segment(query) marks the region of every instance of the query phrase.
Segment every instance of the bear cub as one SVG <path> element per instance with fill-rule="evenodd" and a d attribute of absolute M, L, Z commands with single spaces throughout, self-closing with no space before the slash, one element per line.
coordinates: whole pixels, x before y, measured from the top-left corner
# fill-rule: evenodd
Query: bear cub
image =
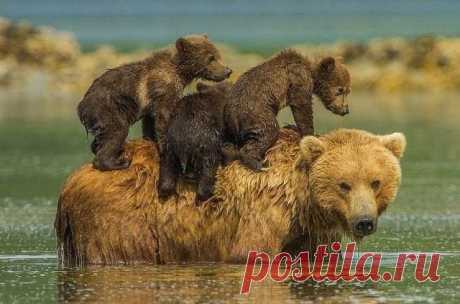
<path fill-rule="evenodd" d="M 332 57 L 326 57 L 317 62 L 311 62 L 296 51 L 287 49 L 283 51 L 271 59 L 249 70 L 239 78 L 232 88 L 227 105 L 224 111 L 224 120 L 229 138 L 240 150 L 239 156 L 242 163 L 252 169 L 258 171 L 262 169 L 262 164 L 266 151 L 276 142 L 279 131 L 279 127 L 276 117 L 280 110 L 287 106 L 291 108 L 296 125 L 302 136 L 314 135 L 312 100 L 312 95 L 316 94 L 329 111 L 342 116 L 349 113 L 348 104 L 345 98 L 350 92 L 350 75 L 345 66 Z"/>
<path fill-rule="evenodd" d="M 142 118 L 143 137 L 152 140 L 157 140 L 161 154 L 164 147 L 164 140 L 171 114 L 176 109 L 176 105 L 183 93 L 184 87 L 197 78 L 215 81 L 221 81 L 229 77 L 232 71 L 221 62 L 219 52 L 206 35 L 190 35 L 179 38 L 176 42 L 175 47 L 156 52 L 149 57 L 141 61 L 123 65 L 105 72 L 93 82 L 78 106 L 78 116 L 88 132 L 95 137 L 90 147 L 95 156 L 93 163 L 94 167 L 102 171 L 123 169 L 129 167 L 130 160 L 123 158 L 123 147 L 129 131 L 130 126 Z"/>
<path fill-rule="evenodd" d="M 226 81 L 215 85 L 209 86 L 202 83 L 197 83 L 197 92 L 182 98 L 168 128 L 166 139 L 166 147 L 164 155 L 160 161 L 160 173 L 158 189 L 160 198 L 166 198 L 175 193 L 177 180 L 180 175 L 186 177 L 191 175 L 198 180 L 197 202 L 206 201 L 213 195 L 216 171 L 220 165 L 230 158 L 231 148 L 224 147 L 224 135 L 223 110 L 232 84 Z"/>

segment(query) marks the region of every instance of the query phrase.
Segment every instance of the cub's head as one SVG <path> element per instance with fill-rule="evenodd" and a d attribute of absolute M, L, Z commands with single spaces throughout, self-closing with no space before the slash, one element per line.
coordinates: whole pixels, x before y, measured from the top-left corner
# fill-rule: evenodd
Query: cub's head
<path fill-rule="evenodd" d="M 299 170 L 306 169 L 309 176 L 311 206 L 322 214 L 321 224 L 334 226 L 357 239 L 375 233 L 379 216 L 395 198 L 401 181 L 401 173 L 399 161 L 405 151 L 406 143 L 405 136 L 401 133 L 378 136 L 364 131 L 340 129 L 318 138 L 311 136 L 304 137 L 300 142 L 301 155 L 299 159 Z"/>
<path fill-rule="evenodd" d="M 233 71 L 221 62 L 221 57 L 217 49 L 206 35 L 190 35 L 179 38 L 176 42 L 176 47 L 182 65 L 184 65 L 193 78 L 200 78 L 213 81 L 221 81 L 228 78 Z"/>
<path fill-rule="evenodd" d="M 348 103 L 346 100 L 347 95 L 351 92 L 350 86 L 351 84 L 350 75 L 346 67 L 341 63 L 332 57 L 325 57 L 315 66 L 314 79 L 314 93 L 319 97 L 323 104 L 327 109 L 335 114 L 341 115 L 343 116 L 349 113 Z"/>

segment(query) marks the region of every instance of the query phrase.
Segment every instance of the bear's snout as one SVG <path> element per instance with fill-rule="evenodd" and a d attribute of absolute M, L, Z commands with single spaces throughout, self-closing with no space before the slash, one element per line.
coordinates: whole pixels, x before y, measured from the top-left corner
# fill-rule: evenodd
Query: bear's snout
<path fill-rule="evenodd" d="M 349 109 L 348 105 L 345 105 L 341 111 L 340 115 L 343 116 L 347 115 L 348 113 L 349 115 Z"/>
<path fill-rule="evenodd" d="M 228 68 L 230 67 L 225 67 L 224 72 L 224 74 L 226 78 L 230 77 L 230 76 L 232 73 L 233 72 L 232 69 Z"/>
<path fill-rule="evenodd" d="M 356 236 L 360 236 L 361 237 L 369 235 L 375 232 L 377 224 L 376 220 L 369 216 L 364 216 L 354 220 L 352 224 L 353 232 Z"/>
<path fill-rule="evenodd" d="M 206 67 L 201 75 L 201 77 L 207 80 L 219 82 L 224 80 L 228 78 L 232 73 L 232 69 L 216 61 L 212 63 Z"/>

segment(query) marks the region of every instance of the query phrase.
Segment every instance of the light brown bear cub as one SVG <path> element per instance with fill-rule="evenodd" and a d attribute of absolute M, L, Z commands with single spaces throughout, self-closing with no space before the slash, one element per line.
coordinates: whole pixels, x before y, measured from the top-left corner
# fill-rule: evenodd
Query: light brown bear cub
<path fill-rule="evenodd" d="M 143 133 L 144 137 L 158 142 L 160 150 L 162 152 L 168 123 L 171 115 L 175 109 L 178 101 L 181 97 L 185 86 L 189 84 L 192 80 L 198 78 L 215 81 L 221 81 L 229 77 L 232 71 L 221 63 L 219 52 L 206 35 L 189 35 L 178 39 L 174 48 L 162 50 L 141 61 L 124 65 L 107 71 L 93 82 L 78 107 L 78 114 L 81 121 L 89 133 L 95 136 L 90 148 L 95 155 L 93 166 L 101 171 L 123 169 L 129 166 L 130 160 L 123 158 L 123 146 L 128 135 L 129 127 L 141 118 L 143 119 Z"/>
<path fill-rule="evenodd" d="M 335 114 L 344 115 L 349 113 L 348 105 L 345 98 L 350 92 L 350 76 L 345 66 L 331 57 L 324 58 L 318 62 L 312 62 L 294 50 L 285 50 L 266 62 L 249 70 L 239 78 L 232 88 L 228 102 L 223 114 L 229 139 L 240 148 L 240 158 L 243 164 L 254 170 L 261 170 L 266 151 L 276 142 L 279 131 L 279 127 L 276 117 L 279 111 L 287 106 L 291 107 L 295 122 L 302 136 L 314 134 L 313 121 L 312 96 L 314 94 L 318 96 L 326 108 Z"/>

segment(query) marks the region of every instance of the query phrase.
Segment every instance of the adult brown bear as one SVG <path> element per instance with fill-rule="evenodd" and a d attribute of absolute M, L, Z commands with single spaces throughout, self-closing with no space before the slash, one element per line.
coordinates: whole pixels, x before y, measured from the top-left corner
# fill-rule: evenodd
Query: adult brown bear
<path fill-rule="evenodd" d="M 293 253 L 314 248 L 318 244 L 340 239 L 344 234 L 359 239 L 375 231 L 379 216 L 396 196 L 401 176 L 399 160 L 405 150 L 406 140 L 402 133 L 379 136 L 363 131 L 342 129 L 317 137 L 308 136 L 302 139 L 294 130 L 283 129 L 277 142 L 266 154 L 272 166 L 265 172 L 256 173 L 235 162 L 218 171 L 214 196 L 199 208 L 195 204 L 196 186 L 179 181 L 177 188 L 178 195 L 170 198 L 168 202 L 160 203 L 156 188 L 159 172 L 159 158 L 156 145 L 150 141 L 139 140 L 128 143 L 125 150 L 134 161 L 128 170 L 105 172 L 97 171 L 88 163 L 69 176 L 60 195 L 55 223 L 60 261 L 67 265 L 134 263 L 138 262 L 155 263 L 186 261 L 243 261 L 249 250 L 261 250 L 271 253 L 286 251 Z"/>

